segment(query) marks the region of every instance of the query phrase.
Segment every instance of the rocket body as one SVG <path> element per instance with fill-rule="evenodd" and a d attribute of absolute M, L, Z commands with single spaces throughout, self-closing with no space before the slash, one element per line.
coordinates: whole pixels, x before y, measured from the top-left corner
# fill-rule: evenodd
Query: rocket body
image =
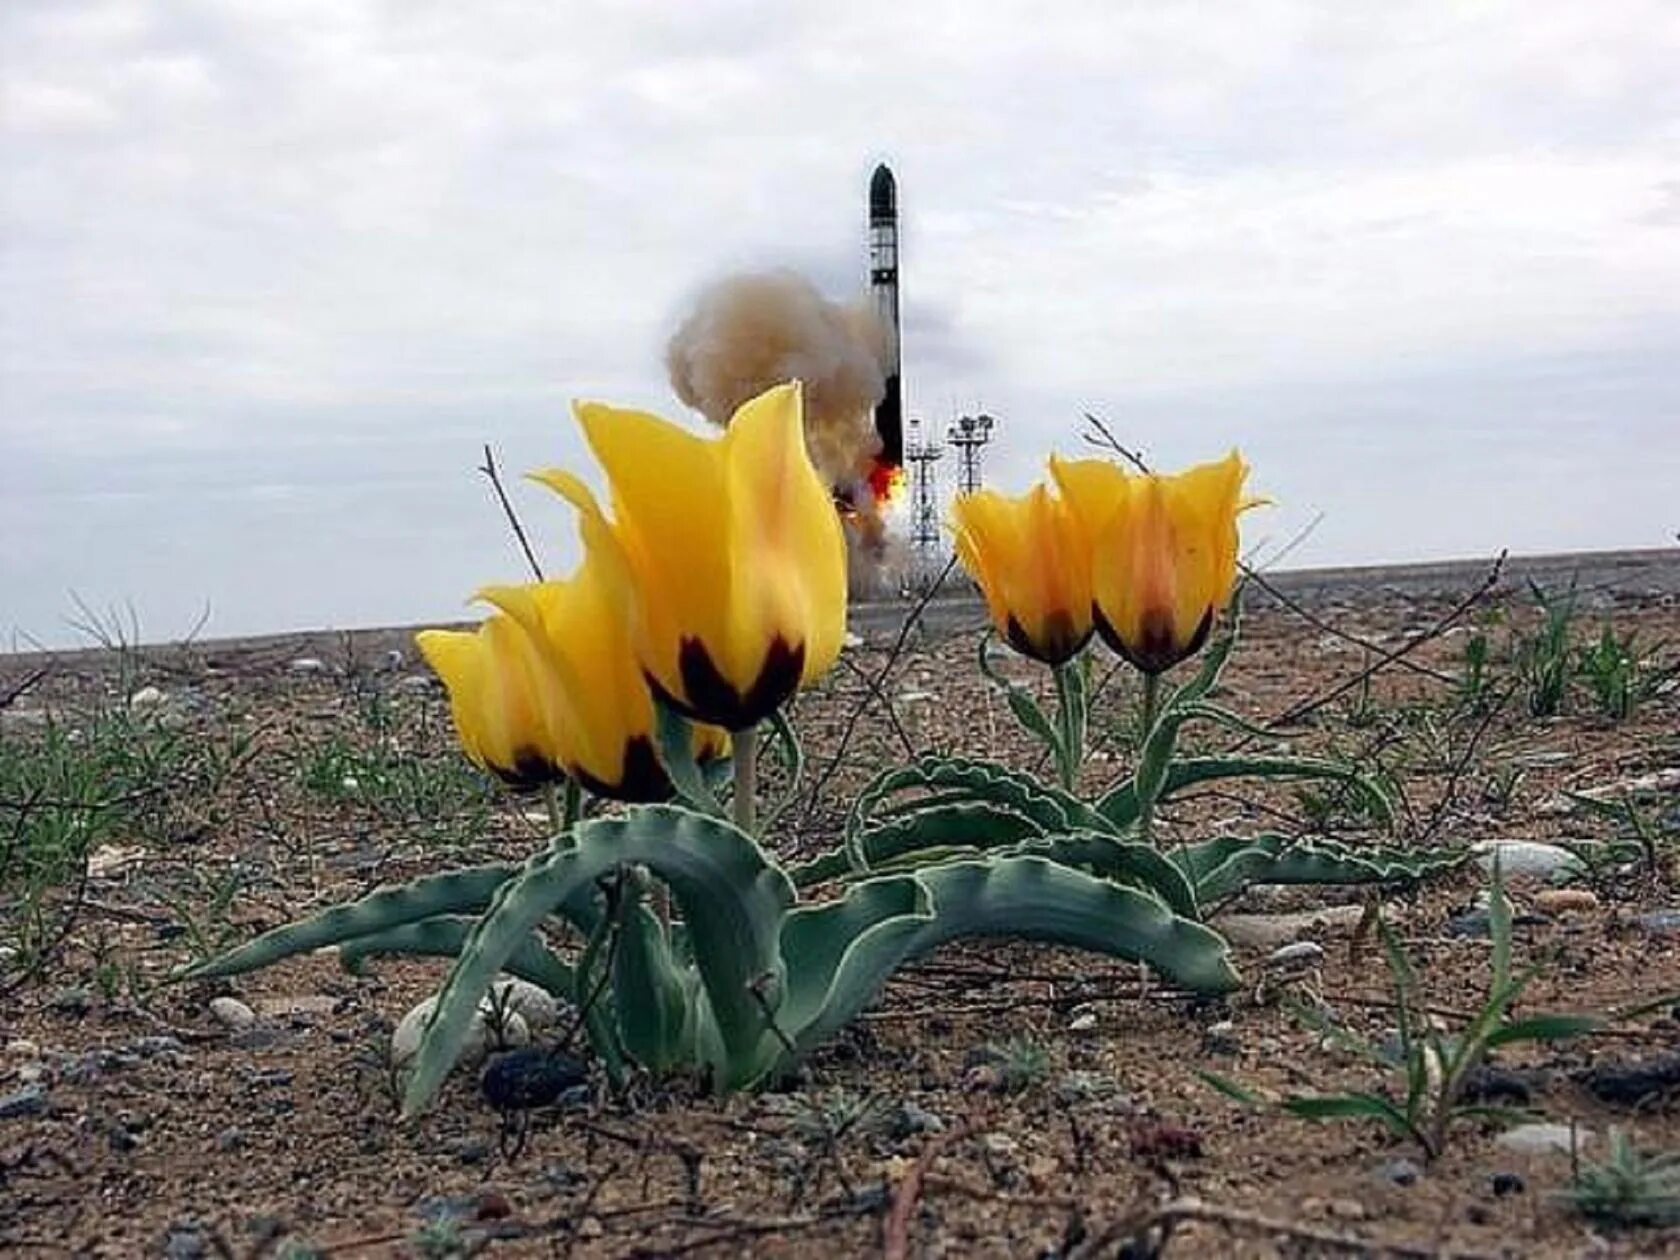
<path fill-rule="evenodd" d="M 903 408 L 901 378 L 901 344 L 899 314 L 899 253 L 896 181 L 890 169 L 883 163 L 875 169 L 870 183 L 869 204 L 871 287 L 877 315 L 886 339 L 884 368 L 885 392 L 875 411 L 875 427 L 882 444 L 878 462 L 894 467 L 903 464 Z"/>

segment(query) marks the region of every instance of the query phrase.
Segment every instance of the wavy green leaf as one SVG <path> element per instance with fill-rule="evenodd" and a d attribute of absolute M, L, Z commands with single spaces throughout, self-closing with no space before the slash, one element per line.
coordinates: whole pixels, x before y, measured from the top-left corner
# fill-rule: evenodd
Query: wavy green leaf
<path fill-rule="evenodd" d="M 1029 819 L 999 805 L 966 799 L 958 803 L 947 803 L 887 817 L 869 826 L 858 839 L 870 870 L 920 850 L 955 845 L 967 845 L 982 849 L 998 847 L 1041 832 L 1041 828 Z M 845 877 L 853 871 L 847 853 L 840 849 L 788 870 L 795 887 L 805 888 L 825 881 Z"/>
<path fill-rule="evenodd" d="M 774 1007 L 783 988 L 778 937 L 783 916 L 793 903 L 794 890 L 781 870 L 770 863 L 752 839 L 724 821 L 674 806 L 645 806 L 620 817 L 593 819 L 576 827 L 574 848 L 539 855 L 504 885 L 466 943 L 441 992 L 436 1010 L 419 1049 L 404 1101 L 405 1114 L 414 1114 L 429 1101 L 461 1050 L 477 1005 L 498 971 L 541 920 L 598 879 L 625 864 L 639 863 L 667 884 L 683 914 L 703 988 L 698 1019 L 711 1019 L 721 1054 L 713 1065 L 718 1087 L 727 1089 L 757 1078 L 766 1059 L 764 1003 Z"/>

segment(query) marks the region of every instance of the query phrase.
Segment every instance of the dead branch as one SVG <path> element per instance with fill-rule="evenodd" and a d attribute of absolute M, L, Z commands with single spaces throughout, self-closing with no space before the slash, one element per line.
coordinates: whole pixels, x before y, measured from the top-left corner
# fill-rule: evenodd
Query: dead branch
<path fill-rule="evenodd" d="M 478 470 L 490 480 L 503 511 L 526 559 L 538 581 L 542 581 L 544 576 L 540 565 L 536 558 L 520 521 L 504 489 L 495 461 L 491 446 L 487 443 L 483 446 L 484 462 Z"/>

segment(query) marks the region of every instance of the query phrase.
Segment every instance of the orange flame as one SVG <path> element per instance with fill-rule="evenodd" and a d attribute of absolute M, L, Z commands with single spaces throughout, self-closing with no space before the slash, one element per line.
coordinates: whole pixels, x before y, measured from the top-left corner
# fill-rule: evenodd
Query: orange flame
<path fill-rule="evenodd" d="M 906 472 L 902 465 L 882 461 L 877 457 L 872 464 L 867 479 L 871 493 L 877 506 L 885 507 L 897 499 L 902 492 L 906 481 Z"/>

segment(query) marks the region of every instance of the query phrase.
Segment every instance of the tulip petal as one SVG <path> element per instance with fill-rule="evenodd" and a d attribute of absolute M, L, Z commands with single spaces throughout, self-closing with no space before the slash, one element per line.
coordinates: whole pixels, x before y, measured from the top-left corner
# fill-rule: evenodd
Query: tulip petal
<path fill-rule="evenodd" d="M 960 496 L 952 505 L 950 520 L 959 559 L 980 586 L 997 631 L 1019 651 L 1056 666 L 1082 649 L 1091 632 L 1090 556 L 1084 530 L 1067 503 L 1041 484 L 1017 499 L 987 490 Z"/>
<path fill-rule="evenodd" d="M 588 442 L 612 484 L 613 528 L 638 592 L 635 636 L 642 665 L 662 688 L 676 697 L 683 694 L 679 656 L 685 637 L 720 649 L 728 640 L 728 595 L 734 578 L 725 514 L 727 488 L 719 441 L 707 441 L 650 414 L 582 402 L 575 410 Z"/>
<path fill-rule="evenodd" d="M 755 685 L 778 641 L 802 657 L 798 682 L 813 682 L 834 664 L 844 639 L 847 595 L 844 535 L 830 494 L 813 467 L 805 447 L 801 386 L 795 382 L 769 390 L 742 406 L 734 416 L 722 442 L 733 546 L 738 557 L 729 613 L 733 643 L 725 671 L 737 685 Z"/>

